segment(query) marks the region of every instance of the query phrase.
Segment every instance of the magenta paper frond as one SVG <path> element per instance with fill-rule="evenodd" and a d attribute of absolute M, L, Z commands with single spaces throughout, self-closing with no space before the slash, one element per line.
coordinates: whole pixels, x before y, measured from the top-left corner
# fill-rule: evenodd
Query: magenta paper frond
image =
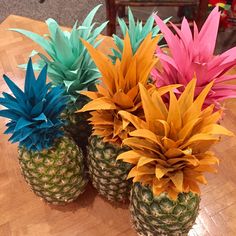
<path fill-rule="evenodd" d="M 225 74 L 236 65 L 236 47 L 233 48 L 219 55 L 214 55 L 214 53 L 218 31 L 220 18 L 220 12 L 217 6 L 210 14 L 199 32 L 195 22 L 194 23 L 193 34 L 188 22 L 184 17 L 180 28 L 171 23 L 174 30 L 175 34 L 163 22 L 157 15 L 154 15 L 155 20 L 160 29 L 163 34 L 169 49 L 168 53 L 163 49 L 157 47 L 156 54 L 161 63 L 161 68 L 157 69 L 158 68 L 153 69 L 151 75 L 157 87 L 178 83 L 186 86 L 193 78 L 196 74 L 197 81 L 196 96 L 200 93 L 205 86 L 213 80 L 215 80 L 212 90 L 208 95 L 205 104 L 206 105 L 214 103 L 219 106 L 218 102 L 228 98 L 236 97 L 236 87 L 225 83 L 235 79 L 236 79 L 236 75 Z"/>

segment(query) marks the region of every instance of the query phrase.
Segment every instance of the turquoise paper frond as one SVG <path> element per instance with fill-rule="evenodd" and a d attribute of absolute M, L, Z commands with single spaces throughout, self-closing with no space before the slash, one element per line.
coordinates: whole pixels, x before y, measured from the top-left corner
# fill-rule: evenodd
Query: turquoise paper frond
<path fill-rule="evenodd" d="M 145 24 L 143 26 L 143 22 L 139 20 L 135 21 L 133 14 L 130 8 L 128 6 L 128 20 L 129 24 L 128 27 L 124 19 L 118 18 L 118 22 L 123 36 L 124 38 L 127 32 L 128 32 L 130 37 L 133 53 L 134 55 L 142 42 L 151 31 L 152 33 L 153 38 L 154 37 L 158 34 L 160 30 L 158 26 L 154 26 L 154 17 L 151 15 L 147 20 Z M 113 49 L 112 48 L 113 55 L 110 56 L 113 61 L 114 63 L 118 57 L 120 60 L 123 50 L 124 45 L 123 43 L 123 39 L 114 34 L 113 39 L 118 49 L 119 50 Z M 169 19 L 164 20 L 165 23 L 169 21 L 170 17 Z"/>
<path fill-rule="evenodd" d="M 10 120 L 6 125 L 7 129 L 4 134 L 12 134 L 9 140 L 13 143 L 19 142 L 19 146 L 23 146 L 27 148 L 27 150 L 39 151 L 50 148 L 53 144 L 55 139 L 61 137 L 64 133 L 60 130 L 64 124 L 60 117 L 61 114 L 68 102 L 68 96 L 63 95 L 65 90 L 59 86 L 52 87 L 51 83 L 46 84 L 47 72 L 47 65 L 44 66 L 37 79 L 35 77 L 31 59 L 30 59 L 27 66 L 25 81 L 24 92 L 11 80 L 5 75 L 3 77 L 6 83 L 13 94 L 13 96 L 7 93 L 3 92 L 3 96 L 0 100 L 0 105 L 4 106 L 6 109 L 0 111 L 0 116 L 7 118 Z"/>
<path fill-rule="evenodd" d="M 50 34 L 42 36 L 26 30 L 20 29 L 9 29 L 21 33 L 35 42 L 50 56 L 50 58 L 34 50 L 30 56 L 37 55 L 41 58 L 34 66 L 34 70 L 40 70 L 47 62 L 48 66 L 48 75 L 54 85 L 62 85 L 69 96 L 74 103 L 78 98 L 80 91 L 93 89 L 95 84 L 100 76 L 100 74 L 86 49 L 80 39 L 81 37 L 96 47 L 100 44 L 101 40 L 96 40 L 108 23 L 106 21 L 97 27 L 93 20 L 96 13 L 101 5 L 97 5 L 88 15 L 80 27 L 76 22 L 70 32 L 62 30 L 56 21 L 50 18 L 46 22 Z M 25 68 L 25 64 L 21 67 Z"/>

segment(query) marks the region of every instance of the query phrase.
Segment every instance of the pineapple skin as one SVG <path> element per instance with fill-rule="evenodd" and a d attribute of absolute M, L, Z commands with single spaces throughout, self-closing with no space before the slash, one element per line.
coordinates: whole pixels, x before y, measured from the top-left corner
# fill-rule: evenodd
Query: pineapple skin
<path fill-rule="evenodd" d="M 133 165 L 117 160 L 116 161 L 117 156 L 123 152 L 130 150 L 126 147 L 119 147 L 112 144 L 103 142 L 102 138 L 96 136 L 92 136 L 89 138 L 88 153 L 87 162 L 89 173 L 93 186 L 97 189 L 98 193 L 110 201 L 117 202 L 124 202 L 128 201 L 130 195 L 130 191 L 132 182 L 127 179 L 128 174 Z"/>
<path fill-rule="evenodd" d="M 140 236 L 187 236 L 189 232 L 194 224 L 199 211 L 200 198 L 198 195 L 191 192 L 187 193 L 180 193 L 177 200 L 175 201 L 171 199 L 164 193 L 158 196 L 154 196 L 152 190 L 147 186 L 143 186 L 139 183 L 135 183 L 132 188 L 131 193 L 130 202 L 130 206 L 131 216 L 134 227 Z"/>
<path fill-rule="evenodd" d="M 56 141 L 54 146 L 52 148 L 38 152 L 29 151 L 22 147 L 18 149 L 19 155 L 19 161 L 22 173 L 26 181 L 35 194 L 43 199 L 47 202 L 56 205 L 62 205 L 74 201 L 78 196 L 84 192 L 88 181 L 84 169 L 84 161 L 82 152 L 75 143 L 72 138 L 65 136 Z"/>
<path fill-rule="evenodd" d="M 66 119 L 68 122 L 68 123 L 65 127 L 65 129 L 73 138 L 76 143 L 82 150 L 86 155 L 86 148 L 88 144 L 88 139 L 92 132 L 92 130 L 91 126 L 88 122 L 87 119 L 91 118 L 88 112 L 80 113 L 69 113 L 69 111 L 66 115 Z"/>
<path fill-rule="evenodd" d="M 81 108 L 87 103 L 88 103 L 89 99 L 84 96 L 80 95 L 79 99 L 78 100 L 75 104 L 70 104 L 67 109 L 66 109 L 62 115 L 62 118 L 66 120 L 68 124 L 64 127 L 66 131 L 66 132 L 70 133 L 70 134 L 78 146 L 81 148 L 85 155 L 86 155 L 86 148 L 88 144 L 88 139 L 90 136 L 92 132 L 92 128 L 88 121 L 88 119 L 92 116 L 90 116 L 89 112 L 78 113 L 74 113 L 79 109 Z"/>

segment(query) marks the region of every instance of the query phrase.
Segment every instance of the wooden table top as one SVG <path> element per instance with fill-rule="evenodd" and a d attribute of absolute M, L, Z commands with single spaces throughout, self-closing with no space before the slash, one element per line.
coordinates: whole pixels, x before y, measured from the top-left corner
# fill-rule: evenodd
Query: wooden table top
<path fill-rule="evenodd" d="M 76 202 L 63 206 L 51 206 L 42 201 L 32 193 L 21 175 L 17 157 L 17 145 L 9 144 L 7 135 L 3 135 L 5 128 L 6 119 L 0 118 L 0 236 L 69 236 L 136 236 L 136 232 L 131 228 L 129 212 L 126 205 L 118 205 L 114 206 L 96 194 L 96 190 L 89 186 L 84 194 L 78 198 Z M 190 232 L 190 236 L 236 236 L 236 137 L 232 138 L 226 138 L 214 148 L 221 161 L 217 175 L 208 175 L 209 184 L 202 187 L 202 193 L 201 210 L 195 226 Z M 6 73 L 11 78 L 19 84 L 23 85 L 24 72 L 17 68 L 18 64 L 26 63 L 29 53 L 34 49 L 40 49 L 33 42 L 17 33 L 7 31 L 8 28 L 24 28 L 41 34 L 47 32 L 47 27 L 41 22 L 22 17 L 11 15 L 0 26 L 0 74 Z M 226 115 L 222 124 L 236 133 L 236 100 L 230 100 L 226 102 Z M 108 52 L 111 39 L 106 37 L 101 47 L 103 51 Z M 0 77 L 0 93 L 3 91 L 10 91 Z"/>

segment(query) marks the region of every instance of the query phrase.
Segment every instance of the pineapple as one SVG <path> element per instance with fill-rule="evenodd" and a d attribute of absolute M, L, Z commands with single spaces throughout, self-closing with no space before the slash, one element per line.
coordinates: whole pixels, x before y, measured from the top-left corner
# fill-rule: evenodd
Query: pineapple
<path fill-rule="evenodd" d="M 221 13 L 217 7 L 209 14 L 209 15 L 200 31 L 198 29 L 195 23 L 193 29 L 184 17 L 180 28 L 173 24 L 172 25 L 175 33 L 165 25 L 157 15 L 154 15 L 157 24 L 160 28 L 168 45 L 168 50 L 161 50 L 157 46 L 157 56 L 161 62 L 159 68 L 154 68 L 151 74 L 152 79 L 155 83 L 157 87 L 160 87 L 175 83 L 179 83 L 185 86 L 190 82 L 195 74 L 197 78 L 197 87 L 195 91 L 195 97 L 198 96 L 207 83 L 215 81 L 210 93 L 207 96 L 204 103 L 204 108 L 215 103 L 215 109 L 221 109 L 223 100 L 236 97 L 236 86 L 231 83 L 236 79 L 236 74 L 229 71 L 236 66 L 236 46 L 226 51 L 221 54 L 215 55 L 215 47 L 217 39 L 217 34 L 219 30 L 219 23 Z M 182 91 L 182 90 L 179 91 L 179 95 Z"/>
<path fill-rule="evenodd" d="M 140 45 L 149 33 L 151 32 L 152 36 L 152 37 L 156 37 L 159 31 L 160 30 L 158 26 L 154 26 L 154 17 L 151 15 L 147 20 L 144 26 L 142 21 L 137 20 L 137 22 L 135 22 L 133 14 L 130 8 L 128 6 L 128 15 L 129 25 L 127 25 L 124 19 L 118 18 L 118 22 L 123 36 L 124 38 L 128 31 L 128 33 L 130 37 L 132 50 L 133 54 L 135 54 L 138 49 Z M 122 51 L 123 53 L 124 44 L 123 40 L 121 38 L 114 34 L 113 37 L 114 42 L 117 47 L 117 49 L 112 48 L 112 53 L 114 54 L 109 57 L 113 60 L 114 64 L 117 58 L 121 61 Z M 164 23 L 168 22 L 169 18 L 165 20 L 164 19 Z"/>
<path fill-rule="evenodd" d="M 39 45 L 47 53 L 45 55 L 34 50 L 30 55 L 38 55 L 40 58 L 34 66 L 35 70 L 40 70 L 47 62 L 48 66 L 48 75 L 54 85 L 58 85 L 62 86 L 70 98 L 70 102 L 67 107 L 63 115 L 63 116 L 68 122 L 66 129 L 72 136 L 78 145 L 84 150 L 88 139 L 91 133 L 91 129 L 87 122 L 88 114 L 74 114 L 75 110 L 82 108 L 89 100 L 79 93 L 84 90 L 94 90 L 96 81 L 100 76 L 100 74 L 80 39 L 81 38 L 86 40 L 96 47 L 100 44 L 101 40 L 98 40 L 98 36 L 106 26 L 107 21 L 95 28 L 95 23 L 92 23 L 95 15 L 101 5 L 97 5 L 88 15 L 83 22 L 81 26 L 77 26 L 77 22 L 75 23 L 71 32 L 63 31 L 59 26 L 56 21 L 50 18 L 46 22 L 50 34 L 43 37 L 39 35 L 29 31 L 21 29 L 10 29 L 16 32 L 20 33 L 31 39 Z M 25 68 L 25 65 L 20 66 Z"/>
<path fill-rule="evenodd" d="M 130 125 L 123 125 L 121 117 L 118 113 L 121 109 L 137 115 L 142 116 L 142 111 L 138 85 L 139 82 L 145 86 L 149 86 L 147 82 L 149 74 L 157 60 L 154 56 L 155 48 L 160 36 L 152 37 L 151 32 L 144 40 L 135 54 L 133 56 L 129 35 L 127 34 L 124 40 L 124 48 L 121 60 L 117 59 L 115 64 L 106 56 L 93 47 L 88 43 L 84 41 L 84 43 L 90 53 L 102 75 L 101 84 L 97 85 L 97 92 L 82 92 L 92 100 L 82 108 L 79 112 L 86 112 L 90 111 L 91 118 L 89 120 L 93 127 L 93 133 L 88 146 L 88 161 L 91 179 L 93 184 L 98 190 L 100 194 L 111 200 L 115 200 L 125 201 L 130 192 L 128 191 L 122 195 L 116 191 L 111 191 L 111 189 L 117 189 L 117 183 L 125 187 L 121 189 L 129 189 L 130 183 L 124 179 L 131 167 L 128 163 L 122 164 L 116 161 L 117 154 L 124 151 L 125 147 L 121 146 L 123 139 L 129 136 L 127 134 L 135 128 Z M 163 93 L 168 91 L 169 87 L 159 89 Z M 107 157 L 109 152 L 110 158 Z M 113 183 L 111 179 L 115 180 Z"/>
<path fill-rule="evenodd" d="M 6 126 L 8 127 L 4 134 L 12 134 L 9 140 L 14 143 L 19 141 L 19 161 L 23 175 L 26 181 L 30 186 L 34 193 L 50 203 L 55 204 L 63 204 L 75 200 L 85 189 L 87 182 L 84 169 L 84 163 L 82 151 L 78 147 L 74 141 L 70 136 L 63 132 L 62 128 L 64 123 L 60 116 L 68 101 L 68 97 L 63 95 L 64 91 L 60 86 L 54 87 L 50 84 L 46 84 L 47 66 L 43 68 L 37 79 L 35 78 L 31 60 L 30 58 L 27 68 L 24 91 L 17 87 L 8 77 L 4 75 L 4 79 L 14 96 L 3 92 L 3 98 L 0 98 L 0 104 L 8 109 L 0 110 L 0 115 L 10 119 Z"/>
<path fill-rule="evenodd" d="M 129 149 L 126 147 L 121 147 L 107 142 L 103 142 L 102 138 L 98 136 L 91 136 L 89 140 L 88 156 L 87 160 L 88 162 L 87 164 L 89 168 L 89 172 L 91 176 L 93 185 L 98 191 L 101 195 L 106 196 L 107 199 L 111 201 L 124 201 L 129 198 L 130 189 L 131 185 L 131 181 L 126 181 L 127 175 L 132 166 L 130 164 L 120 161 L 116 161 L 116 157 L 121 153 L 126 151 Z"/>
<path fill-rule="evenodd" d="M 198 195 L 191 192 L 187 193 L 180 193 L 177 199 L 175 200 L 170 199 L 167 195 L 163 193 L 158 196 L 154 196 L 152 189 L 148 186 L 144 186 L 139 183 L 135 183 L 133 187 L 131 192 L 130 209 L 132 220 L 139 235 L 144 236 L 148 235 L 149 236 L 159 235 L 166 236 L 187 236 L 192 226 L 195 222 L 199 210 L 200 198 Z"/>
<path fill-rule="evenodd" d="M 202 110 L 206 98 L 213 85 L 213 82 L 207 85 L 195 100 L 194 97 L 197 79 L 192 79 L 178 99 L 172 90 L 169 93 L 169 104 L 166 105 L 158 90 L 152 88 L 148 90 L 141 84 L 139 85 L 142 104 L 144 112 L 144 120 L 126 111 L 119 111 L 125 125 L 132 123 L 136 129 L 130 132 L 130 137 L 123 140 L 123 144 L 133 149 L 119 155 L 117 159 L 134 165 L 128 175 L 128 179 L 133 178 L 134 184 L 132 190 L 130 208 L 133 220 L 134 226 L 140 235 L 146 236 L 154 236 L 158 235 L 167 236 L 178 236 L 186 235 L 193 225 L 198 213 L 200 198 L 200 194 L 199 183 L 208 184 L 204 176 L 204 172 L 216 172 L 215 164 L 218 164 L 218 159 L 209 149 L 211 145 L 220 140 L 219 135 L 226 135 L 231 136 L 234 134 L 218 124 L 217 124 L 222 114 L 221 110 L 214 112 L 214 104 Z"/>

